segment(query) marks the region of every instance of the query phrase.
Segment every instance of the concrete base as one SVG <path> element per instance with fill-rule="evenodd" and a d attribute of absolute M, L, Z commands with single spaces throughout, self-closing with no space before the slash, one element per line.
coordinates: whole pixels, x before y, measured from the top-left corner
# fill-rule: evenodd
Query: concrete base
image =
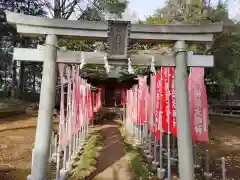
<path fill-rule="evenodd" d="M 152 161 L 153 160 L 153 156 L 150 154 L 146 156 L 147 159 Z"/>
<path fill-rule="evenodd" d="M 58 153 L 53 153 L 51 157 L 51 161 L 50 163 L 52 163 L 52 162 L 55 163 L 57 162 L 57 157 Z"/>
<path fill-rule="evenodd" d="M 149 153 L 149 150 L 147 149 L 146 150 L 145 148 L 144 153 L 146 157 Z"/>
<path fill-rule="evenodd" d="M 163 180 L 165 178 L 166 170 L 162 168 L 157 168 L 157 177 L 161 180 Z"/>
<path fill-rule="evenodd" d="M 137 147 L 139 147 L 141 144 L 140 140 L 136 139 L 134 142 L 134 146 Z"/>
<path fill-rule="evenodd" d="M 81 142 L 78 149 L 79 153 L 83 148 L 84 146 L 84 142 Z"/>
<path fill-rule="evenodd" d="M 76 155 L 72 155 L 71 158 L 71 162 L 74 162 L 77 156 Z"/>
<path fill-rule="evenodd" d="M 212 178 L 213 174 L 209 172 L 204 172 L 204 176 L 206 180 L 207 180 Z"/>
<path fill-rule="evenodd" d="M 152 161 L 152 170 L 155 171 L 156 171 L 160 164 L 160 163 L 156 161 Z"/>
<path fill-rule="evenodd" d="M 195 164 L 194 167 L 196 169 L 200 169 L 201 167 L 201 165 L 199 164 Z"/>
<path fill-rule="evenodd" d="M 28 175 L 27 178 L 27 180 L 31 180 L 31 175 Z"/>
<path fill-rule="evenodd" d="M 145 155 L 145 151 L 144 147 L 140 146 L 140 151 L 142 155 Z"/>
<path fill-rule="evenodd" d="M 173 149 L 172 151 L 172 155 L 175 159 L 177 155 L 177 150 L 175 149 Z"/>
<path fill-rule="evenodd" d="M 145 146 L 144 144 L 140 144 L 139 147 L 141 150 L 144 150 Z"/>
<path fill-rule="evenodd" d="M 178 162 L 178 159 L 174 158 L 169 159 L 171 160 L 171 165 L 176 166 Z"/>
<path fill-rule="evenodd" d="M 62 169 L 61 171 L 60 169 L 60 175 L 59 180 L 66 180 L 67 179 L 67 175 L 68 175 L 67 171 Z"/>
<path fill-rule="evenodd" d="M 194 164 L 194 172 L 197 173 L 201 173 L 202 175 L 202 169 L 200 164 L 196 164 L 195 166 Z"/>
<path fill-rule="evenodd" d="M 71 171 L 72 169 L 72 162 L 67 162 L 66 167 L 67 167 L 67 171 Z"/>
<path fill-rule="evenodd" d="M 147 160 L 147 163 L 150 164 L 151 164 L 154 158 L 154 157 L 150 154 L 146 156 Z"/>

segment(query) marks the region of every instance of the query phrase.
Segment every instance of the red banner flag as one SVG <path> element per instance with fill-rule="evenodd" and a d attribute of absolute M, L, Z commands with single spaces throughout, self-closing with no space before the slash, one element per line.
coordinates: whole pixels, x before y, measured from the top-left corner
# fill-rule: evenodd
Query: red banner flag
<path fill-rule="evenodd" d="M 161 124 L 160 120 L 161 122 L 161 104 L 160 106 L 161 100 L 161 74 L 159 71 L 156 75 L 156 105 L 155 120 L 156 125 L 155 128 L 155 133 L 157 134 L 155 134 L 158 141 L 160 138 L 160 131 L 161 129 L 159 127 L 160 122 Z"/>
<path fill-rule="evenodd" d="M 162 127 L 165 132 L 169 131 L 168 130 L 167 108 L 168 102 L 167 94 L 168 92 L 168 69 L 165 67 L 161 67 L 161 71 L 162 83 Z"/>
<path fill-rule="evenodd" d="M 122 88 L 121 91 L 121 103 L 124 108 L 126 104 L 126 92 L 125 88 Z"/>

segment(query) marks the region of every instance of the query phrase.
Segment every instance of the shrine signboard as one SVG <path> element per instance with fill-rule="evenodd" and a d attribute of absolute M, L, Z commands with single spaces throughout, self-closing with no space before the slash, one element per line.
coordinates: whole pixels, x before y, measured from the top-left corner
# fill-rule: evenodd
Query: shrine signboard
<path fill-rule="evenodd" d="M 126 21 L 108 21 L 108 36 L 107 40 L 108 44 L 108 59 L 111 60 L 126 60 L 127 58 L 128 41 L 130 32 L 130 22 Z"/>

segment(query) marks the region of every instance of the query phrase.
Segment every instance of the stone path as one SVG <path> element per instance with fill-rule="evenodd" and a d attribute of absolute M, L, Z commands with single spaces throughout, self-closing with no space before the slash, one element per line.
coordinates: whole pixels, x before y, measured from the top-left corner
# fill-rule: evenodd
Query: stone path
<path fill-rule="evenodd" d="M 117 118 L 115 114 L 109 114 L 106 118 L 102 125 L 97 127 L 97 131 L 99 131 L 103 139 L 103 148 L 100 152 L 100 156 L 98 158 L 97 168 L 88 179 L 89 180 L 133 180 L 135 179 L 133 175 L 131 167 L 130 162 L 124 148 L 124 142 L 117 124 L 113 121 L 115 117 L 116 118 Z"/>

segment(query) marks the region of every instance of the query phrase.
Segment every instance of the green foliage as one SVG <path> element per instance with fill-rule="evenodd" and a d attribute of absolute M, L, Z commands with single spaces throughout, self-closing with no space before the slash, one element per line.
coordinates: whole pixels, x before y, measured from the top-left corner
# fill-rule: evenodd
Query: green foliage
<path fill-rule="evenodd" d="M 164 19 L 160 17 L 150 16 L 148 16 L 145 20 L 144 22 L 143 20 L 143 24 L 168 24 L 169 23 L 167 19 Z"/>
<path fill-rule="evenodd" d="M 93 51 L 94 47 L 93 49 L 93 44 L 88 42 L 84 40 L 76 39 L 60 39 L 59 43 L 58 41 L 58 46 L 60 47 L 64 47 L 68 50 L 75 51 Z"/>
<path fill-rule="evenodd" d="M 133 143 L 128 134 L 124 128 L 122 124 L 120 124 L 120 130 L 122 135 L 124 139 L 125 151 L 126 151 L 128 156 L 129 156 L 130 161 L 133 172 L 137 180 L 138 179 L 145 180 L 156 179 L 152 177 L 154 176 L 153 175 L 149 169 L 146 163 L 143 162 L 143 160 L 140 155 L 137 148 L 133 147 Z"/>
<path fill-rule="evenodd" d="M 88 20 L 97 21 L 104 20 L 104 13 L 109 13 L 115 15 L 120 18 L 126 7 L 127 3 L 128 2 L 122 2 L 118 0 L 95 0 L 97 1 L 93 1 L 93 4 L 87 7 L 87 8 L 81 15 L 78 19 L 84 20 Z M 64 47 L 68 50 L 77 51 L 84 51 L 91 52 L 99 48 L 99 47 L 104 49 L 105 48 L 105 44 L 104 43 L 100 44 L 101 45 L 81 39 L 61 39 L 58 43 L 59 48 L 60 47 Z M 86 64 L 88 65 L 85 65 L 81 73 L 86 74 L 89 76 L 93 77 L 106 78 L 107 76 L 106 70 L 105 70 L 104 66 L 100 65 L 92 65 Z"/>
<path fill-rule="evenodd" d="M 87 8 L 81 15 L 78 19 L 87 20 L 93 20 L 95 21 L 104 20 L 104 13 L 111 13 L 109 14 L 114 15 L 117 17 L 121 17 L 122 14 L 126 8 L 127 4 L 127 2 L 122 2 L 118 0 L 95 0 L 97 1 L 93 1 L 93 3 L 89 6 Z"/>
<path fill-rule="evenodd" d="M 17 86 L 13 84 L 14 80 L 12 79 L 17 79 L 17 74 L 16 69 L 18 68 L 16 62 L 12 63 L 12 56 L 13 48 L 28 41 L 29 47 L 35 47 L 38 41 L 36 39 L 22 38 L 17 32 L 15 28 L 7 23 L 6 19 L 5 10 L 17 12 L 26 14 L 34 16 L 45 16 L 47 13 L 44 7 L 46 5 L 38 0 L 6 0 L 4 1 L 0 1 L 0 83 L 0 89 L 7 91 L 12 88 Z M 32 70 L 30 73 L 24 73 L 28 76 L 33 76 Z M 26 78 L 26 86 L 30 87 L 28 85 L 29 79 Z M 28 69 L 23 69 L 26 70 Z"/>
<path fill-rule="evenodd" d="M 232 94 L 233 90 L 234 90 L 235 86 L 240 87 L 240 63 L 239 59 L 240 55 L 240 36 L 238 35 L 232 36 L 222 35 L 220 38 L 216 39 L 215 43 L 214 43 L 212 48 L 211 53 L 214 54 L 215 60 L 215 66 L 210 73 L 211 78 L 212 78 L 217 81 L 218 84 L 224 92 L 228 94 Z"/>
<path fill-rule="evenodd" d="M 216 39 L 213 45 L 212 50 L 206 52 L 206 48 L 204 45 L 196 44 L 191 44 L 188 49 L 192 51 L 197 54 L 202 54 L 206 53 L 214 55 L 215 67 L 206 70 L 206 78 L 212 82 L 216 82 L 220 88 L 221 93 L 229 95 L 233 93 L 234 88 L 240 86 L 239 82 L 240 80 L 240 68 L 238 60 L 239 56 L 240 48 L 240 38 L 236 35 L 232 35 L 228 36 L 223 34 Z M 167 23 L 171 24 L 188 23 L 198 24 L 201 23 L 212 23 L 224 21 L 228 23 L 233 24 L 233 22 L 228 19 L 228 12 L 225 4 L 219 3 L 217 7 L 213 8 L 204 4 L 204 1 L 196 1 L 188 6 L 182 2 L 182 4 L 177 1 L 171 0 L 166 3 L 165 7 L 156 10 L 152 16 L 147 17 L 144 23 L 151 24 L 163 24 Z M 236 25 L 233 30 L 237 33 L 240 29 L 238 25 Z M 161 47 L 165 47 L 167 46 L 161 43 Z"/>
<path fill-rule="evenodd" d="M 104 2 L 104 6 L 105 8 L 104 9 L 108 12 L 112 14 L 116 14 L 119 17 L 121 17 L 122 14 L 125 10 L 127 6 L 127 0 L 126 2 L 122 1 L 122 2 L 118 0 L 104 0 L 105 4 Z"/>
<path fill-rule="evenodd" d="M 70 176 L 68 179 L 76 180 L 80 180 L 84 179 L 88 176 L 89 176 L 92 171 L 95 170 L 95 166 L 97 162 L 96 160 L 97 154 L 101 148 L 101 143 L 100 145 L 101 137 L 102 136 L 96 135 L 92 135 L 88 140 L 85 145 L 82 154 L 77 157 L 77 159 L 73 166 L 74 167 L 71 173 L 70 172 Z"/>
<path fill-rule="evenodd" d="M 20 91 L 24 88 L 28 91 L 32 91 L 33 84 L 36 84 L 36 88 L 40 90 L 41 76 L 42 64 L 37 64 L 34 68 L 36 72 L 35 74 L 31 64 L 32 63 L 20 63 L 20 69 L 23 69 L 23 76 L 20 70 L 20 74 L 16 71 L 15 75 L 13 75 L 12 67 L 13 65 L 15 70 L 19 68 L 18 63 L 12 63 L 12 51 L 14 46 L 20 45 L 26 47 L 32 47 L 36 48 L 36 46 L 39 42 L 39 40 L 27 38 L 25 37 L 23 38 L 17 33 L 15 28 L 7 23 L 4 11 L 7 10 L 30 15 L 35 16 L 45 16 L 51 14 L 52 16 L 57 15 L 57 17 L 65 19 L 73 18 L 79 20 L 91 20 L 95 21 L 104 20 L 106 11 L 107 12 L 121 18 L 122 11 L 123 13 L 125 9 L 128 2 L 122 2 L 118 0 L 106 1 L 108 0 L 101 0 L 87 1 L 86 8 L 82 9 L 83 0 L 77 0 L 59 1 L 60 4 L 57 9 L 53 9 L 52 4 L 50 0 L 39 1 L 39 0 L 7 0 L 3 1 L 0 1 L 0 39 L 1 37 L 0 46 L 0 88 L 9 91 L 13 86 L 13 79 L 19 79 Z M 75 39 L 67 40 L 61 39 L 58 44 L 59 47 L 66 47 L 67 50 L 78 51 L 92 51 L 96 49 L 96 48 L 92 42 L 88 42 L 82 39 Z M 106 77 L 105 67 L 101 66 L 85 65 L 83 72 L 92 75 L 100 77 Z M 19 78 L 15 77 L 19 75 Z M 34 81 L 37 79 L 39 81 Z"/>

